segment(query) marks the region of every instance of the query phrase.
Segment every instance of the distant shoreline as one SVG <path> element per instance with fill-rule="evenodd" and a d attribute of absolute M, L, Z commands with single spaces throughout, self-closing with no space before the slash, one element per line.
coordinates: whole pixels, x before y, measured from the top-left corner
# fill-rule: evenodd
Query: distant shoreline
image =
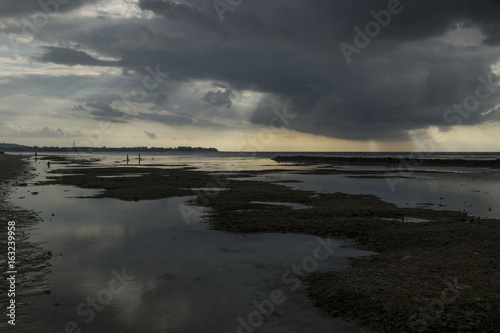
<path fill-rule="evenodd" d="M 166 148 L 160 147 L 123 147 L 119 148 L 109 147 L 43 147 L 33 146 L 11 145 L 0 145 L 0 151 L 21 153 L 26 152 L 44 152 L 59 153 L 63 152 L 70 153 L 82 153 L 105 152 L 145 152 L 143 153 L 158 152 L 218 152 L 217 148 L 189 147 Z"/>

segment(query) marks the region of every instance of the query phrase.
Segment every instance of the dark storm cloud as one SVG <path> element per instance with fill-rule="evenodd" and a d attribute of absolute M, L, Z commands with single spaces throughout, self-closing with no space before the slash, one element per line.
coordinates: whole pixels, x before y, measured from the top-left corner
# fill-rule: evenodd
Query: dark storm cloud
<path fill-rule="evenodd" d="M 111 106 L 105 104 L 93 102 L 88 102 L 90 103 L 86 103 L 86 106 L 92 108 L 93 110 L 88 112 L 94 119 L 104 121 L 118 123 L 126 123 L 130 116 L 127 114 L 111 107 Z M 78 106 L 76 109 L 88 111 L 81 106 Z"/>
<path fill-rule="evenodd" d="M 79 51 L 67 48 L 55 47 L 43 47 L 45 52 L 40 56 L 34 58 L 35 60 L 43 62 L 47 62 L 71 66 L 77 65 L 92 66 L 117 66 L 121 63 L 118 61 L 106 61 L 100 60 L 95 58 L 83 51 Z"/>
<path fill-rule="evenodd" d="M 75 110 L 78 111 L 84 112 L 88 112 L 89 111 L 82 106 L 80 105 L 76 106 L 75 105 Z"/>
<path fill-rule="evenodd" d="M 165 107 L 166 104 L 168 104 L 168 98 L 166 94 L 162 93 L 157 96 L 155 100 L 155 107 L 160 109 L 164 107 Z"/>
<path fill-rule="evenodd" d="M 138 25 L 139 29 L 146 33 L 150 38 L 154 38 L 155 36 L 155 35 L 147 26 L 143 25 Z"/>
<path fill-rule="evenodd" d="M 349 139 L 405 139 L 409 130 L 423 128 L 433 125 L 445 127 L 456 124 L 444 120 L 444 113 L 456 103 L 462 103 L 478 85 L 478 77 L 491 75 L 490 66 L 497 61 L 497 56 L 487 51 L 500 40 L 497 19 L 500 13 L 500 2 L 487 0 L 478 2 L 469 0 L 443 1 L 393 2 L 400 10 L 361 53 L 352 55 L 353 63 L 348 65 L 339 45 L 342 41 L 354 45 L 355 25 L 364 30 L 366 23 L 374 20 L 373 11 L 381 16 L 391 1 L 322 1 L 278 0 L 264 3 L 247 1 L 225 13 L 225 22 L 217 22 L 218 18 L 213 8 L 195 1 L 180 3 L 168 1 L 142 0 L 141 7 L 182 25 L 196 29 L 213 42 L 210 48 L 204 48 L 199 42 L 183 49 L 160 49 L 155 60 L 165 59 L 163 68 L 185 78 L 207 78 L 225 82 L 234 89 L 252 89 L 267 93 L 265 98 L 273 97 L 275 104 L 263 99 L 250 119 L 255 123 L 266 124 L 274 117 L 273 108 L 282 108 L 285 102 L 297 117 L 288 127 L 301 131 Z M 442 38 L 447 33 L 454 30 L 460 39 L 460 29 L 477 28 L 485 38 L 474 47 L 447 44 Z M 462 124 L 475 125 L 491 120 L 491 115 L 483 114 L 498 103 L 500 92 L 496 91 L 473 112 L 460 120 Z M 222 93 L 210 92 L 202 99 L 218 103 Z"/>
<path fill-rule="evenodd" d="M 158 15 L 164 16 L 169 20 L 178 22 L 221 33 L 224 31 L 223 27 L 215 20 L 213 16 L 207 14 L 207 2 L 209 5 L 212 1 L 206 1 L 203 3 L 199 1 L 187 0 L 183 2 L 177 2 L 169 0 L 162 1 L 152 0 L 140 0 L 139 5 L 140 9 L 153 12 Z"/>
<path fill-rule="evenodd" d="M 149 139 L 154 140 L 158 139 L 158 135 L 156 133 L 150 132 L 145 130 L 144 132 Z"/>
<path fill-rule="evenodd" d="M 172 126 L 189 126 L 206 128 L 221 129 L 226 129 L 227 126 L 219 124 L 200 118 L 195 118 L 191 116 L 180 115 L 174 114 L 161 114 L 153 112 L 151 113 L 142 113 L 142 112 L 133 118 L 143 120 L 156 122 Z"/>
<path fill-rule="evenodd" d="M 231 98 L 233 97 L 233 94 L 231 90 L 227 90 L 224 92 L 220 90 L 216 91 L 209 91 L 203 96 L 202 100 L 209 105 L 211 105 L 217 107 L 224 107 L 229 108 L 232 106 L 232 102 Z"/>
<path fill-rule="evenodd" d="M 25 0 L 0 0 L 0 17 L 13 17 L 24 16 L 41 13 L 43 12 L 47 14 L 64 13 L 70 12 L 81 7 L 94 4 L 102 0 Z"/>
<path fill-rule="evenodd" d="M 136 115 L 131 115 L 118 110 L 103 102 L 87 102 L 85 106 L 79 105 L 75 107 L 75 111 L 88 113 L 92 118 L 96 120 L 117 123 L 127 123 L 133 120 L 142 120 L 155 122 L 171 126 L 191 126 L 217 128 L 223 128 L 224 126 L 200 118 L 182 114 L 169 114 L 154 112 L 147 113 L 145 112 L 140 112 Z M 163 109 L 160 111 L 167 111 Z"/>
<path fill-rule="evenodd" d="M 393 0 L 364 1 L 360 0 L 301 0 L 245 1 L 224 14 L 224 21 L 220 20 L 211 0 L 140 0 L 139 7 L 142 11 L 157 14 L 149 19 L 96 20 L 87 22 L 88 30 L 77 29 L 67 23 L 51 22 L 38 38 L 49 45 L 37 60 L 67 65 L 120 66 L 126 74 L 133 72 L 139 82 L 151 72 L 145 68 L 160 68 L 166 81 L 210 80 L 217 84 L 200 99 L 211 107 L 199 112 L 218 113 L 227 117 L 234 108 L 233 97 L 243 90 L 258 91 L 264 96 L 249 118 L 253 123 L 267 125 L 286 104 L 288 113 L 295 115 L 285 126 L 299 131 L 341 138 L 367 140 L 377 139 L 398 140 L 405 138 L 409 130 L 438 126 L 444 130 L 456 124 L 474 125 L 498 120 L 498 113 L 493 111 L 500 100 L 500 87 L 496 86 L 473 112 L 458 112 L 453 106 L 461 103 L 474 94 L 480 82 L 478 77 L 489 78 L 492 65 L 498 62 L 500 2 L 496 0 L 423 0 L 415 1 L 403 0 L 398 4 Z M 374 14 L 382 17 L 391 3 L 401 9 L 390 17 L 385 27 L 356 53 L 350 55 L 352 61 L 349 65 L 339 45 L 344 42 L 355 46 L 355 26 L 364 31 L 366 23 L 375 20 Z M 138 118 L 176 126 L 189 125 L 218 126 L 212 123 L 197 122 L 188 114 L 141 113 Z M 145 102 L 153 104 L 151 111 L 164 111 L 169 99 L 162 99 L 162 95 L 171 97 L 172 90 L 153 92 Z M 84 51 L 115 57 L 118 61 L 102 61 Z M 478 33 L 471 42 L 468 33 Z M 91 112 L 108 112 L 100 108 Z M 445 116 L 450 107 L 453 113 Z"/>
<path fill-rule="evenodd" d="M 150 113 L 140 113 L 137 117 L 138 119 L 151 121 L 161 123 L 172 126 L 177 126 L 194 125 L 194 120 L 190 117 L 186 116 L 172 115 L 168 114 Z"/>
<path fill-rule="evenodd" d="M 97 86 L 95 76 L 59 75 L 55 76 L 48 73 L 46 75 L 36 74 L 23 75 L 18 77 L 10 77 L 4 76 L 0 83 L 0 97 L 13 96 L 20 94 L 26 95 L 38 98 L 49 97 L 55 97 L 61 99 L 69 98 L 75 100 L 81 104 L 98 100 L 102 103 L 111 103 L 114 99 L 119 98 L 120 91 L 116 91 L 116 87 L 125 81 L 123 77 L 113 78 L 101 82 Z"/>

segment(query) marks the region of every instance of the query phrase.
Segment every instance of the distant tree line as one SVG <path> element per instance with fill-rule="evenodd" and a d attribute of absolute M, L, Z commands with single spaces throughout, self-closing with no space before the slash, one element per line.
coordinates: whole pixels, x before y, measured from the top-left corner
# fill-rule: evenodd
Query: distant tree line
<path fill-rule="evenodd" d="M 73 152 L 77 153 L 82 152 L 88 153 L 97 152 L 218 152 L 217 148 L 208 148 L 198 147 L 182 146 L 175 148 L 151 147 L 147 147 L 143 146 L 139 147 L 123 147 L 119 148 L 111 147 L 51 147 L 44 146 L 42 147 L 36 146 L 29 146 L 6 143 L 0 143 L 0 151 L 11 152 Z"/>

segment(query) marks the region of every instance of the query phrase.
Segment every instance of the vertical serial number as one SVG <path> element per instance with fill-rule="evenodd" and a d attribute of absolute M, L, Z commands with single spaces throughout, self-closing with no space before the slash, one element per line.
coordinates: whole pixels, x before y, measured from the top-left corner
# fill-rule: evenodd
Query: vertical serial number
<path fill-rule="evenodd" d="M 9 302 L 7 308 L 7 317 L 9 318 L 8 323 L 11 325 L 15 325 L 16 315 L 16 301 L 15 297 L 16 289 L 16 276 L 17 272 L 16 267 L 16 234 L 15 221 L 9 221 L 7 228 L 7 262 L 8 268 L 7 273 L 8 277 L 6 278 L 8 285 L 8 294 Z"/>

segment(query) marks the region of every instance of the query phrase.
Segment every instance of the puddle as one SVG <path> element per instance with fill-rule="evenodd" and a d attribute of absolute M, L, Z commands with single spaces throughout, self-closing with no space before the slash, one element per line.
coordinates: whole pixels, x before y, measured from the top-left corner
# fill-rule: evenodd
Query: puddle
<path fill-rule="evenodd" d="M 191 190 L 196 191 L 212 192 L 217 191 L 221 191 L 226 190 L 229 188 L 213 187 L 205 187 L 201 188 L 191 188 Z"/>
<path fill-rule="evenodd" d="M 297 203 L 283 202 L 263 202 L 255 201 L 250 203 L 257 204 L 274 205 L 291 207 L 293 209 L 299 210 L 304 209 L 308 209 L 313 208 L 312 206 L 308 206 Z"/>
<path fill-rule="evenodd" d="M 411 223 L 423 223 L 434 222 L 431 220 L 423 219 L 411 217 L 404 217 L 404 219 L 385 218 L 382 218 L 382 220 L 391 221 L 395 221 Z"/>
<path fill-rule="evenodd" d="M 112 175 L 98 176 L 95 177 L 99 178 L 125 178 L 140 177 L 144 175 L 149 175 L 146 173 L 141 173 L 139 174 L 120 174 Z"/>
<path fill-rule="evenodd" d="M 430 203 L 429 208 L 445 210 L 464 211 L 473 216 L 484 218 L 498 218 L 493 209 L 489 210 L 500 198 L 500 170 L 495 169 L 457 168 L 444 173 L 433 172 L 429 173 L 413 173 L 419 178 L 351 178 L 344 175 L 315 175 L 284 173 L 272 173 L 251 178 L 239 178 L 243 180 L 266 181 L 273 182 L 297 189 L 322 193 L 331 193 L 340 192 L 350 194 L 373 194 L 388 202 L 393 203 L 400 207 L 418 207 L 420 203 Z M 280 183 L 284 180 L 294 180 L 301 181 L 294 183 L 286 182 Z"/>
<path fill-rule="evenodd" d="M 431 220 L 423 219 L 411 217 L 405 217 L 404 220 L 404 222 L 415 223 L 419 223 L 434 222 Z"/>

